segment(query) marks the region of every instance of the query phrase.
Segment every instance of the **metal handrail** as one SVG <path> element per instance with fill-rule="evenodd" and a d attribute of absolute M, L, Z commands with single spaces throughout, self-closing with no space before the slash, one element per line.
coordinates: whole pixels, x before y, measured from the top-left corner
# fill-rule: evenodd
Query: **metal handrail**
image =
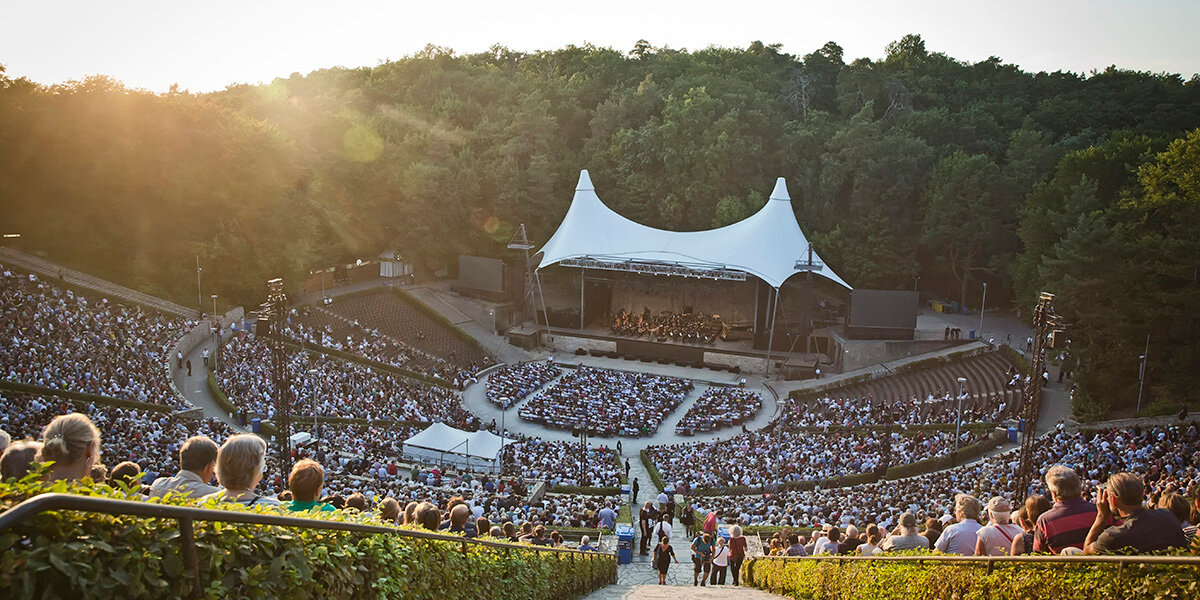
<path fill-rule="evenodd" d="M 42 512 L 57 510 L 66 510 L 169 519 L 175 519 L 179 524 L 181 549 L 185 565 L 194 583 L 192 587 L 193 597 L 199 594 L 199 563 L 196 555 L 193 524 L 197 520 L 204 521 L 278 526 L 311 529 L 344 531 L 372 534 L 386 534 L 431 541 L 441 541 L 461 544 L 464 555 L 469 545 L 512 550 L 578 555 L 591 560 L 605 559 L 616 561 L 615 555 L 564 548 L 555 548 L 468 538 L 431 532 L 340 521 L 305 518 L 268 514 L 181 506 L 58 493 L 37 495 L 18 504 L 0 514 L 0 532 L 5 531 Z"/>

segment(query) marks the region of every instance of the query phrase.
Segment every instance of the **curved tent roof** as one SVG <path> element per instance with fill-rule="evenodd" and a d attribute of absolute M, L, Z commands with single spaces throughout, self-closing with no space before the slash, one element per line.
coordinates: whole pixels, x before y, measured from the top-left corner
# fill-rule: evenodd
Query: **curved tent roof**
<path fill-rule="evenodd" d="M 791 276 L 804 271 L 795 267 L 797 260 L 807 260 L 808 241 L 797 223 L 784 178 L 779 178 L 769 199 L 759 211 L 743 220 L 721 228 L 694 232 L 676 232 L 652 228 L 623 217 L 605 205 L 596 194 L 587 171 L 582 170 L 571 206 L 559 227 L 543 248 L 539 269 L 570 259 L 595 259 L 609 261 L 678 265 L 703 269 L 723 269 L 741 271 L 761 279 L 777 289 Z M 848 289 L 853 289 L 828 266 L 812 271 Z M 814 262 L 824 265 L 814 251 Z"/>

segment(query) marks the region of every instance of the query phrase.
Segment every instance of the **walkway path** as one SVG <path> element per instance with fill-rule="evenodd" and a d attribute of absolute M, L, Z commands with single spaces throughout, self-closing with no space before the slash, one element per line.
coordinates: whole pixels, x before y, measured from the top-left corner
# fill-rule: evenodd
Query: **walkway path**
<path fill-rule="evenodd" d="M 753 588 L 727 586 L 691 587 L 688 581 L 686 589 L 681 589 L 678 583 L 664 586 L 657 585 L 657 578 L 652 569 L 647 566 L 645 570 L 653 581 L 641 584 L 626 584 L 620 583 L 602 588 L 584 597 L 584 600 L 676 600 L 682 597 L 705 600 L 771 600 L 785 597 Z M 680 566 L 673 564 L 668 576 L 669 582 L 681 568 L 690 566 L 681 562 Z"/>
<path fill-rule="evenodd" d="M 210 362 L 217 357 L 217 342 L 211 335 L 206 337 L 204 342 L 185 352 L 185 367 L 181 369 L 177 368 L 174 359 L 171 365 L 174 383 L 187 400 L 195 406 L 203 409 L 205 417 L 218 419 L 241 431 L 233 417 L 227 414 L 216 402 L 207 385 L 208 368 L 204 366 L 203 355 L 204 350 L 209 350 Z M 192 375 L 188 376 L 186 363 L 190 359 L 192 366 Z M 205 321 L 197 326 L 208 329 L 210 325 Z M 271 360 L 269 356 L 263 360 Z"/>

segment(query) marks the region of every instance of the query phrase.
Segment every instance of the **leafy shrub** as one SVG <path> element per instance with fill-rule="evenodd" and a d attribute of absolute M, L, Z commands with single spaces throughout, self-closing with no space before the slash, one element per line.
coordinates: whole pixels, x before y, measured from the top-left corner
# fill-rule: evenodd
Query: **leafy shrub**
<path fill-rule="evenodd" d="M 999 562 L 989 571 L 985 564 L 892 561 L 782 560 L 749 558 L 743 566 L 743 578 L 749 585 L 798 599 L 813 600 L 867 598 L 906 600 L 913 598 L 956 600 L 1014 600 L 1120 598 L 1124 600 L 1194 598 L 1200 585 L 1200 566 L 1115 564 L 1085 563 L 1016 564 Z"/>
<path fill-rule="evenodd" d="M 389 535 L 199 521 L 194 524 L 201 598 L 322 598 L 553 599 L 575 597 L 612 582 L 616 577 L 616 562 L 606 555 L 574 553 L 540 553 L 514 545 L 506 548 Z M 182 558 L 179 529 L 175 520 L 53 510 L 33 517 L 0 534 L 0 587 L 5 598 L 185 598 L 195 590 Z M 125 499 L 124 491 L 89 482 L 45 484 L 33 476 L 0 484 L 0 511 L 39 493 L 56 492 Z M 322 513 L 321 518 L 380 525 L 373 514 Z M 168 497 L 162 503 L 186 505 L 193 501 Z M 270 513 L 270 508 L 245 509 L 238 506 L 228 509 Z"/>
<path fill-rule="evenodd" d="M 214 372 L 210 370 L 207 376 L 207 386 L 214 400 L 223 411 L 230 415 L 234 415 L 239 412 L 238 408 L 229 400 L 227 396 L 220 387 L 216 379 Z"/>

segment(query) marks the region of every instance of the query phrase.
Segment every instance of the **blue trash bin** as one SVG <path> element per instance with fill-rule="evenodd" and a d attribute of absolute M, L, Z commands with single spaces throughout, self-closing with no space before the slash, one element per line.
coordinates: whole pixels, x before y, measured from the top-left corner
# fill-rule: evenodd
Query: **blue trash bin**
<path fill-rule="evenodd" d="M 632 526 L 624 524 L 618 524 L 615 529 L 618 542 L 617 547 L 617 552 L 618 564 L 629 564 L 632 560 L 632 551 L 634 540 L 634 530 Z"/>
<path fill-rule="evenodd" d="M 628 484 L 622 484 L 620 487 L 620 491 L 621 495 L 631 495 L 631 486 Z"/>
<path fill-rule="evenodd" d="M 976 337 L 976 330 L 969 330 L 969 339 L 974 340 Z"/>
<path fill-rule="evenodd" d="M 1022 418 L 1019 422 L 1019 431 L 1023 433 L 1026 431 L 1026 419 Z"/>
<path fill-rule="evenodd" d="M 1013 443 L 1016 443 L 1018 440 L 1018 431 L 1017 427 L 1010 426 L 1007 429 L 1008 440 Z"/>
<path fill-rule="evenodd" d="M 260 433 L 261 425 L 261 418 L 255 418 L 251 419 L 251 431 L 256 434 Z"/>

